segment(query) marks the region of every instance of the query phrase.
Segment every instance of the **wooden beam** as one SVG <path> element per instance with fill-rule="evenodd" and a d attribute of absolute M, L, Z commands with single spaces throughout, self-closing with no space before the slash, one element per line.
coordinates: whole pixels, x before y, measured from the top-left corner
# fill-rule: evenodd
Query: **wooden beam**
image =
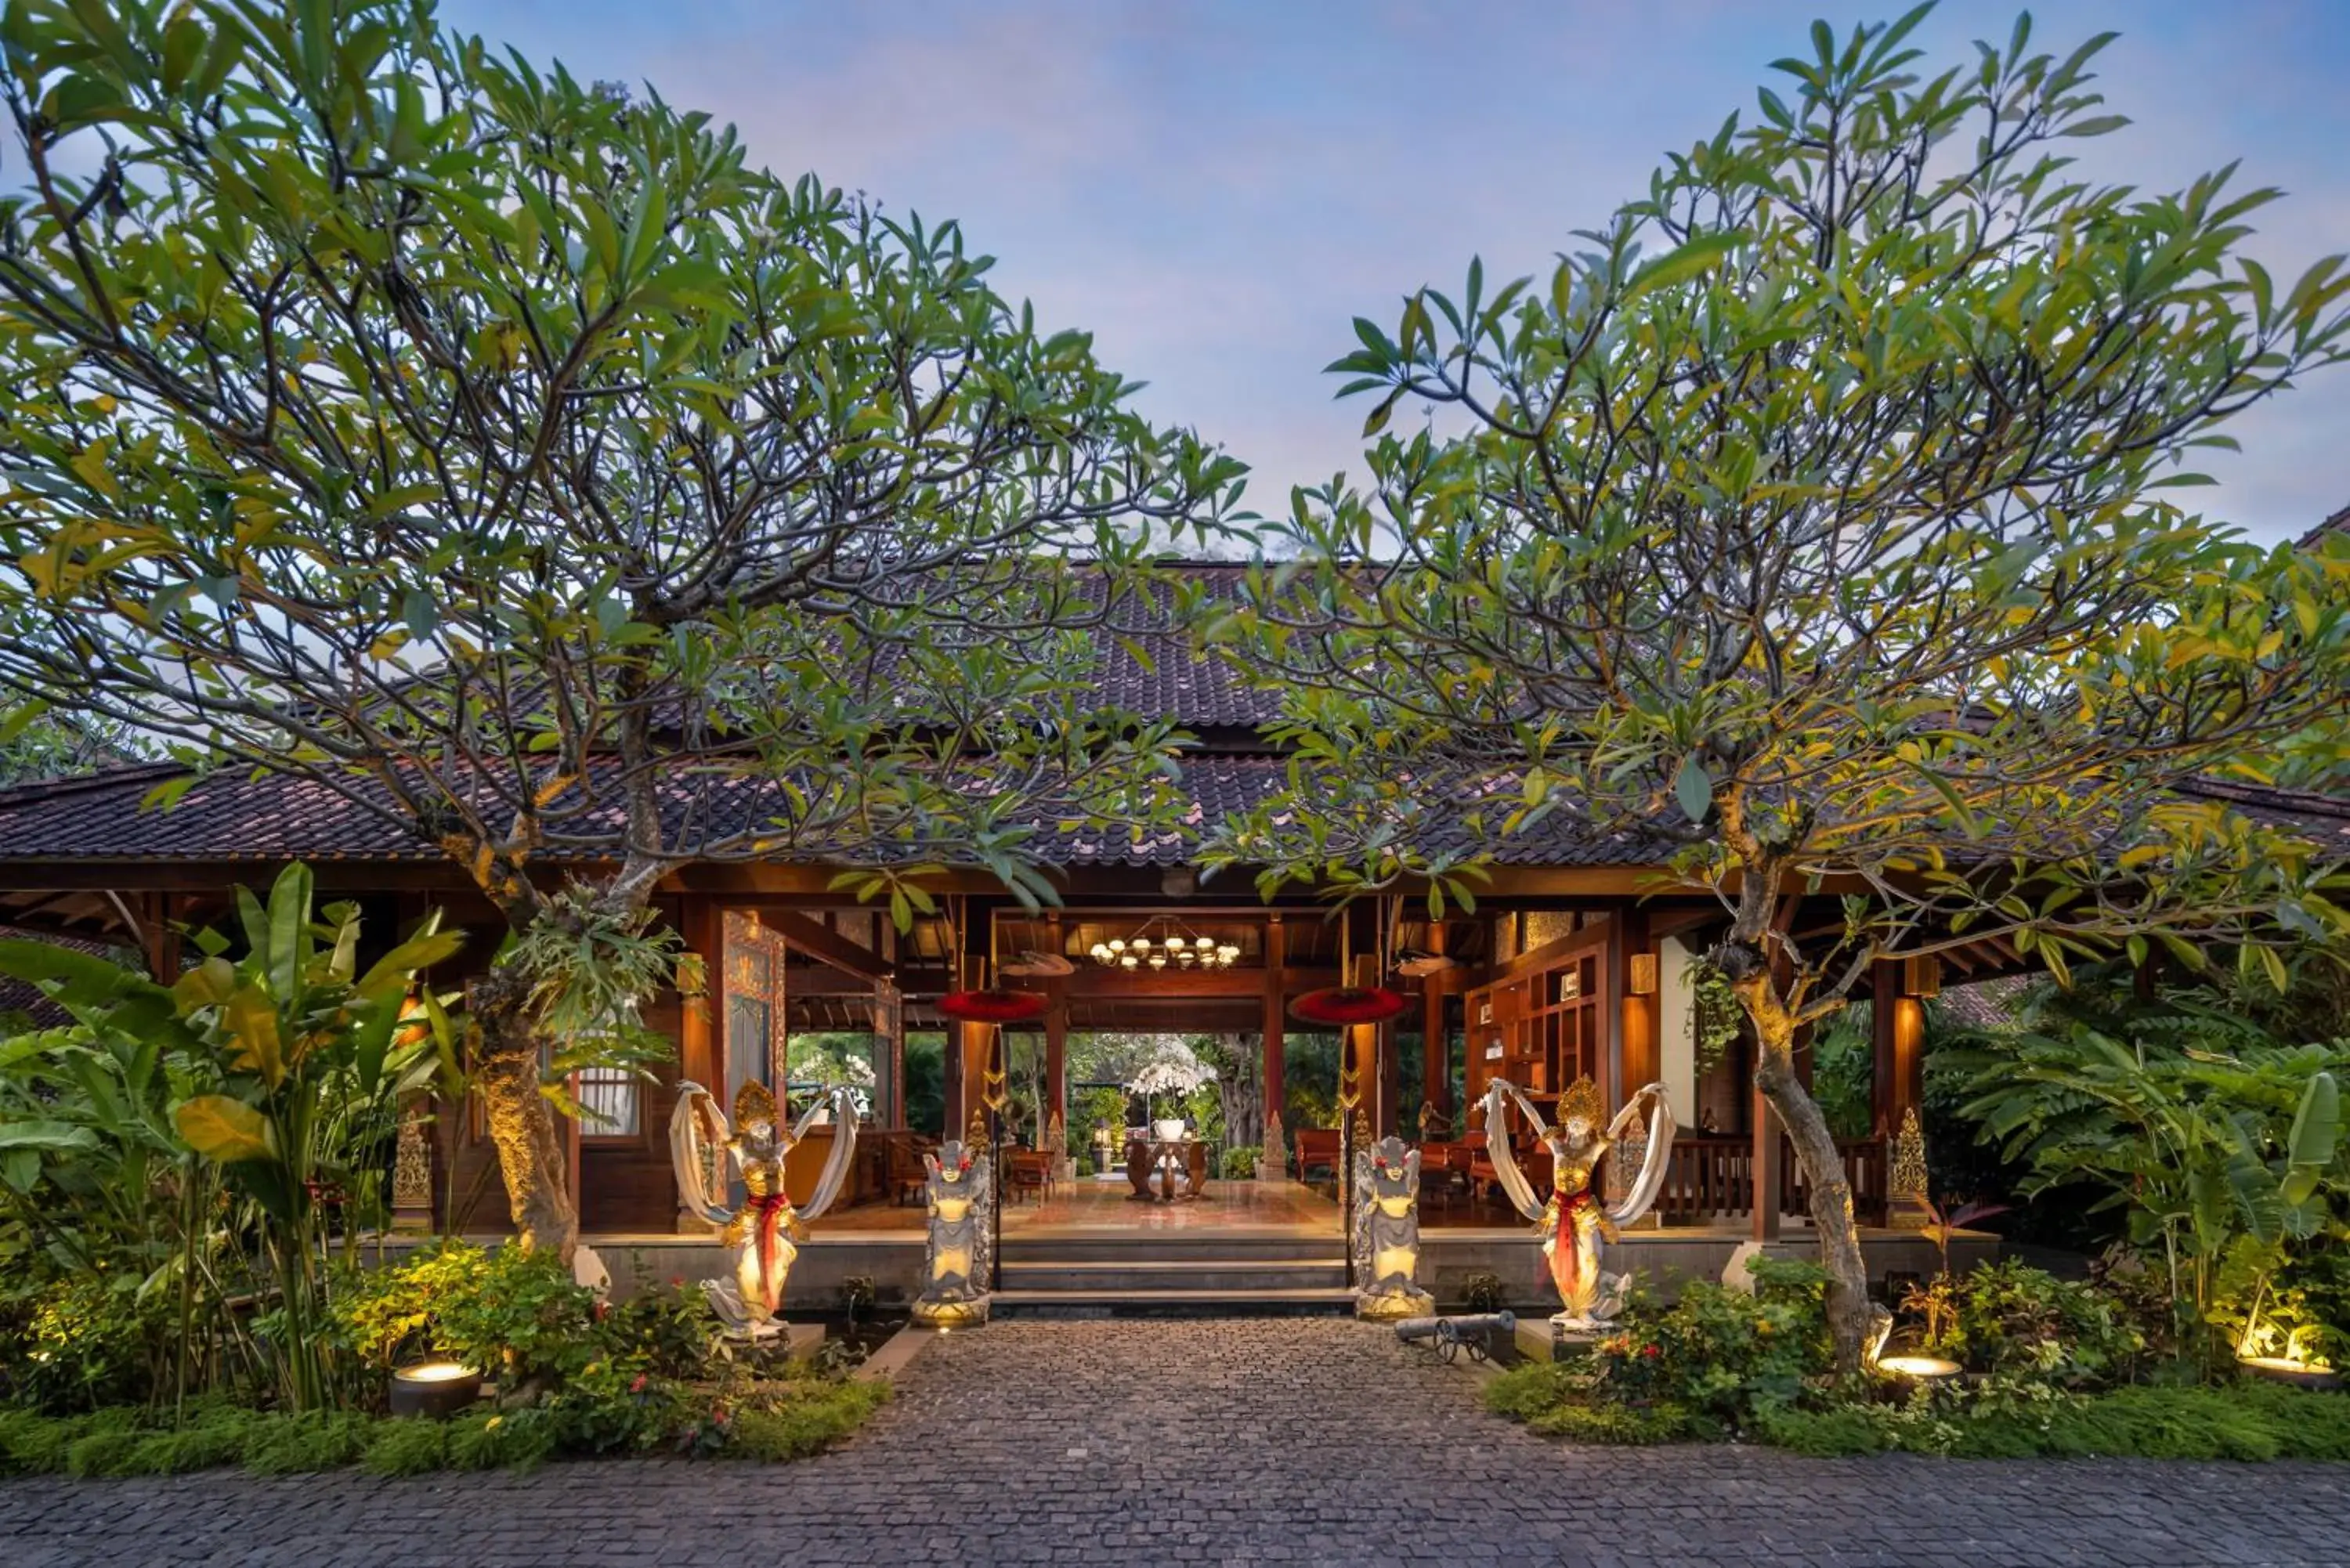
<path fill-rule="evenodd" d="M 857 944 L 824 924 L 793 909 L 760 908 L 754 901 L 739 907 L 755 908 L 760 921 L 781 936 L 787 945 L 846 973 L 868 981 L 891 978 L 895 968 L 876 952 Z"/>
<path fill-rule="evenodd" d="M 1118 998 L 1218 998 L 1248 999 L 1261 996 L 1267 988 L 1267 976 L 1275 976 L 1273 988 L 1284 992 L 1302 992 L 1339 984 L 1336 970 L 1299 970 L 1261 971 L 1111 970 L 1094 967 L 1082 969 L 1068 978 L 1069 995 L 1089 999 Z"/>

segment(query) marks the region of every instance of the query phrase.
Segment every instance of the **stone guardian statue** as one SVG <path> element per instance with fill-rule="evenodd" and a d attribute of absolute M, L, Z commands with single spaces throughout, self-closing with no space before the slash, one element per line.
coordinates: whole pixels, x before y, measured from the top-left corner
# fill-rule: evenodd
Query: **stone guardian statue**
<path fill-rule="evenodd" d="M 1420 1250 L 1418 1207 L 1420 1154 L 1392 1135 L 1356 1152 L 1354 1237 L 1356 1253 L 1364 1282 L 1357 1294 L 1357 1317 L 1381 1321 L 1425 1315 L 1434 1310 L 1433 1297 L 1415 1282 Z"/>

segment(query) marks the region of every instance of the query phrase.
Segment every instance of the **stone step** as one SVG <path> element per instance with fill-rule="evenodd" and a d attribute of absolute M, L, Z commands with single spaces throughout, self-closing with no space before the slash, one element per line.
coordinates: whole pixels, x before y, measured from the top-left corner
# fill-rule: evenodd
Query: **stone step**
<path fill-rule="evenodd" d="M 1198 1231 L 1056 1231 L 1040 1234 L 1010 1230 L 1002 1237 L 998 1249 L 1004 1262 L 1201 1262 L 1317 1261 L 1343 1251 L 1344 1242 L 1335 1225 L 1326 1233 L 1271 1228 L 1259 1231 L 1233 1229 Z"/>
<path fill-rule="evenodd" d="M 1076 1319 L 1123 1317 L 1160 1317 L 1178 1318 L 1343 1315 L 1354 1312 L 1355 1293 L 1342 1288 L 1197 1291 L 1188 1290 L 998 1290 L 990 1296 L 991 1316 Z"/>
<path fill-rule="evenodd" d="M 1026 1290 L 1108 1292 L 1218 1292 L 1340 1288 L 1347 1282 L 1344 1256 L 1299 1259 L 1234 1258 L 1125 1259 L 1101 1261 L 1035 1260 L 1006 1254 L 1001 1267 L 1003 1286 Z"/>

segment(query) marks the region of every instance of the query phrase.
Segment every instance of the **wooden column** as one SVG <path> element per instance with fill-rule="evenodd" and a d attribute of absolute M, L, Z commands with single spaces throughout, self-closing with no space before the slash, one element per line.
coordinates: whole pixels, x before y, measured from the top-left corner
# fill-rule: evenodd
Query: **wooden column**
<path fill-rule="evenodd" d="M 1870 981 L 1872 1010 L 1872 1117 L 1875 1133 L 1888 1137 L 1898 1131 L 1902 1110 L 1898 1096 L 1897 1073 L 1899 965 L 1898 961 L 1878 959 L 1871 963 Z"/>
<path fill-rule="evenodd" d="M 1908 993 L 1900 960 L 1880 960 L 1872 964 L 1872 1104 L 1877 1132 L 1889 1137 L 1898 1133 L 1906 1112 L 1914 1106 L 1922 1110 L 1923 1085 L 1924 1020 L 1922 1002 Z"/>
<path fill-rule="evenodd" d="M 886 1127 L 896 1131 L 907 1127 L 905 1092 L 902 1002 L 891 981 L 879 979 L 874 983 L 872 1012 L 877 1079 L 888 1096 Z"/>
<path fill-rule="evenodd" d="M 1040 1146 L 1056 1115 L 1061 1119 L 1066 1145 L 1067 1107 L 1066 1048 L 1067 1026 L 1066 980 L 1056 976 L 1046 982 L 1045 989 L 1049 1001 L 1044 1022 L 1045 1060 L 1045 1106 L 1039 1107 L 1038 1138 Z M 1052 952 L 1056 956 L 1064 953 L 1065 939 L 1060 917 L 1056 913 L 1047 919 Z"/>
<path fill-rule="evenodd" d="M 1759 1086 L 1752 1085 L 1750 1073 L 1752 1156 L 1753 1199 L 1752 1209 L 1752 1238 L 1759 1241 L 1777 1241 L 1781 1233 L 1780 1192 L 1782 1178 L 1783 1136 L 1773 1111 Z"/>
<path fill-rule="evenodd" d="M 1378 1023 L 1366 1032 L 1371 1054 L 1371 1069 L 1367 1089 L 1373 1103 L 1371 1123 L 1376 1135 L 1382 1137 L 1397 1134 L 1399 1123 L 1400 1068 L 1396 1021 L 1391 1019 Z M 1367 953 L 1357 960 L 1357 977 L 1354 983 L 1366 989 L 1381 986 L 1386 979 L 1379 971 L 1378 957 Z"/>
<path fill-rule="evenodd" d="M 140 929 L 138 934 L 151 977 L 167 987 L 181 976 L 182 936 L 173 925 L 176 899 L 169 892 L 150 892 L 139 896 Z"/>
<path fill-rule="evenodd" d="M 703 895 L 684 895 L 681 909 L 681 933 L 688 950 L 701 958 L 704 973 L 704 989 L 702 997 L 681 999 L 679 1075 L 706 1086 L 723 1100 L 727 1094 L 719 1043 L 725 985 L 723 911 L 715 900 Z"/>
<path fill-rule="evenodd" d="M 1660 983 L 1657 944 L 1650 932 L 1646 911 L 1627 909 L 1617 916 L 1621 937 L 1617 948 L 1620 1075 L 1617 1086 L 1619 1099 L 1660 1078 L 1662 1070 L 1656 986 Z M 1645 960 L 1651 990 L 1638 993 L 1634 988 L 1636 962 Z"/>
<path fill-rule="evenodd" d="M 1422 1096 L 1425 1104 L 1434 1106 L 1438 1114 L 1449 1119 L 1453 1116 L 1450 1095 L 1449 1051 L 1445 1026 L 1445 1002 L 1452 971 L 1444 971 L 1421 977 L 1421 1028 L 1423 1045 Z M 1441 955 L 1446 950 L 1446 928 L 1442 921 L 1430 922 L 1430 951 Z"/>
<path fill-rule="evenodd" d="M 1284 1108 L 1284 1043 L 1285 1002 L 1281 977 L 1286 957 L 1283 918 L 1277 913 L 1269 916 L 1264 936 L 1262 1016 L 1263 1084 L 1266 1116 L 1283 1116 L 1284 1147 L 1294 1137 L 1294 1129 L 1288 1127 Z"/>

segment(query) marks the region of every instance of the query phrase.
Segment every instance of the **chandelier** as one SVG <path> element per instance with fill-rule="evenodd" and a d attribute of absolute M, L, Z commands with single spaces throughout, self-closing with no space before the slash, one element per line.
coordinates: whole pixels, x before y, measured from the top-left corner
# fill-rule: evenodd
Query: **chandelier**
<path fill-rule="evenodd" d="M 1127 971 L 1178 969 L 1219 970 L 1231 968 L 1243 951 L 1237 945 L 1218 942 L 1210 937 L 1196 935 L 1167 916 L 1149 920 L 1134 936 L 1096 943 L 1087 950 L 1094 961 L 1102 967 Z M 1154 939 L 1153 929 L 1168 928 Z"/>

